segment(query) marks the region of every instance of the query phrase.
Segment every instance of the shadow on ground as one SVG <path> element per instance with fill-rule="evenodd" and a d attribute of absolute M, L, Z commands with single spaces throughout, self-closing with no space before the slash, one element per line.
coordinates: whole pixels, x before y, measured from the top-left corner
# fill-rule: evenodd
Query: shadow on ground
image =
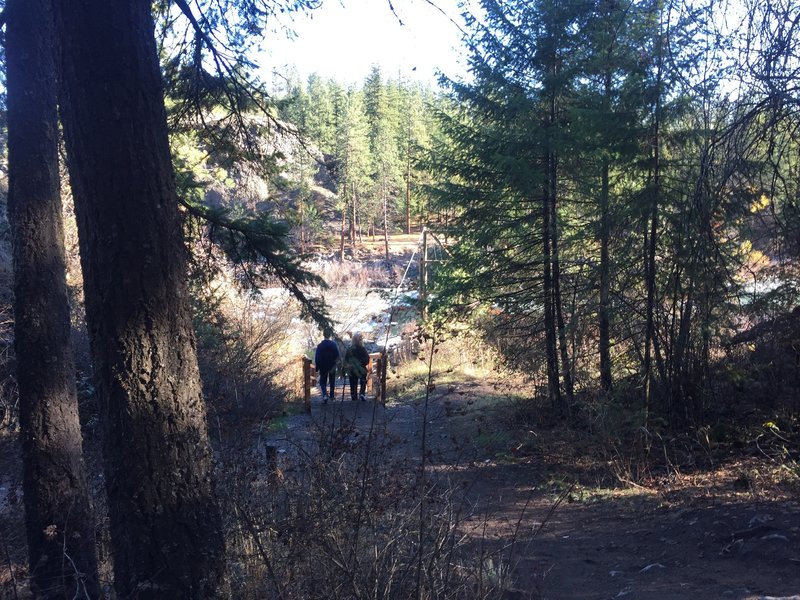
<path fill-rule="evenodd" d="M 598 466 L 584 468 L 575 460 L 548 451 L 548 432 L 531 432 L 537 441 L 524 457 L 514 457 L 514 442 L 478 399 L 492 394 L 491 387 L 476 381 L 459 386 L 443 386 L 426 402 L 421 398 L 400 400 L 385 407 L 373 402 L 334 401 L 323 404 L 318 396 L 313 397 L 311 415 L 296 415 L 282 431 L 271 435 L 268 443 L 277 447 L 285 462 L 291 462 L 292 452 L 316 452 L 321 435 L 340 436 L 343 448 L 369 436 L 381 441 L 381 460 L 396 461 L 398 469 L 419 469 L 424 453 L 427 476 L 457 491 L 463 505 L 464 518 L 460 525 L 475 556 L 482 557 L 487 577 L 508 578 L 506 597 L 575 600 L 600 600 L 620 598 L 651 600 L 715 599 L 748 600 L 770 597 L 788 598 L 800 594 L 800 503 L 790 498 L 760 499 L 748 490 L 736 490 L 735 478 L 720 472 L 675 483 L 668 489 L 592 487 Z"/>

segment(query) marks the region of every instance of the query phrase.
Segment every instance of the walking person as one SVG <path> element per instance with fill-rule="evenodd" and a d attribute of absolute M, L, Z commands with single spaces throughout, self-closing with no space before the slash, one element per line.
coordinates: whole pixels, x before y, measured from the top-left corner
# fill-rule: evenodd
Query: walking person
<path fill-rule="evenodd" d="M 361 333 L 357 332 L 353 335 L 351 347 L 347 351 L 345 357 L 345 362 L 349 378 L 351 398 L 355 402 L 358 397 L 361 401 L 365 401 L 366 384 L 368 372 L 367 368 L 370 360 L 369 354 L 364 346 Z"/>
<path fill-rule="evenodd" d="M 327 328 L 323 332 L 323 339 L 316 348 L 314 361 L 319 377 L 319 383 L 321 390 L 323 403 L 327 403 L 328 398 L 335 398 L 336 364 L 340 356 L 339 349 L 337 343 L 331 339 L 333 332 Z M 328 392 L 328 383 L 329 387 L 330 392 Z"/>

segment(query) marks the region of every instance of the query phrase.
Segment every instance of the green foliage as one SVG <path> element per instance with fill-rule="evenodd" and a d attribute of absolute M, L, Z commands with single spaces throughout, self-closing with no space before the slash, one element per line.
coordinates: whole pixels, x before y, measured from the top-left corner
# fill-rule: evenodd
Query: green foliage
<path fill-rule="evenodd" d="M 369 127 L 369 148 L 372 159 L 372 184 L 369 195 L 372 206 L 370 212 L 374 215 L 383 214 L 384 223 L 388 222 L 390 214 L 396 213 L 396 206 L 401 178 L 401 165 L 399 159 L 396 132 L 398 121 L 396 94 L 392 94 L 393 88 L 384 84 L 380 70 L 374 66 L 364 85 L 365 113 Z"/>
<path fill-rule="evenodd" d="M 721 343 L 734 335 L 744 319 L 769 319 L 796 306 L 798 236 L 796 89 L 778 90 L 798 49 L 782 24 L 796 16 L 796 8 L 783 4 L 750 7 L 742 28 L 761 43 L 748 49 L 750 60 L 738 65 L 725 60 L 731 41 L 714 29 L 717 6 L 639 1 L 622 5 L 604 0 L 579 2 L 483 0 L 480 18 L 467 16 L 468 80 L 443 82 L 445 97 L 403 81 L 386 79 L 376 66 L 362 85 L 347 88 L 313 74 L 305 83 L 293 78 L 265 120 L 298 134 L 308 152 L 280 166 L 283 155 L 268 152 L 228 119 L 224 107 L 265 107 L 267 98 L 253 88 L 237 97 L 250 81 L 246 64 L 207 75 L 196 60 L 166 61 L 168 76 L 178 92 L 170 111 L 177 123 L 189 123 L 186 99 L 197 90 L 195 106 L 213 115 L 199 132 L 176 129 L 194 149 L 183 159 L 203 165 L 179 182 L 196 211 L 203 190 L 193 183 L 209 176 L 218 187 L 237 180 L 235 160 L 251 160 L 271 180 L 291 190 L 279 202 L 268 200 L 272 218 L 208 209 L 203 215 L 216 219 L 215 237 L 231 257 L 264 260 L 265 276 L 287 277 L 293 267 L 268 267 L 288 251 L 273 242 L 293 227 L 301 247 L 334 230 L 355 245 L 362 231 L 391 230 L 413 218 L 434 226 L 452 245 L 447 263 L 435 266 L 434 309 L 474 317 L 513 359 L 537 375 L 557 349 L 561 388 L 574 378 L 579 391 L 595 387 L 604 342 L 620 393 L 635 395 L 642 389 L 643 371 L 655 373 L 656 405 L 648 407 L 672 420 L 702 415 L 712 394 L 707 374 Z M 722 82 L 734 70 L 751 85 L 736 97 L 726 97 Z M 319 196 L 310 184 L 324 165 L 336 196 Z M 191 40 L 206 58 L 213 58 L 201 34 Z M 770 54 L 787 59 L 769 68 Z M 648 247 L 656 258 L 650 269 Z M 651 314 L 654 332 L 646 333 Z"/>
<path fill-rule="evenodd" d="M 313 73 L 305 85 L 294 81 L 286 94 L 277 100 L 281 119 L 297 127 L 307 144 L 320 150 L 324 156 L 324 164 L 332 179 L 337 196 L 337 207 L 351 236 L 357 235 L 365 228 L 370 231 L 382 228 L 384 217 L 391 231 L 401 222 L 420 218 L 425 210 L 425 196 L 419 184 L 429 181 L 434 177 L 418 161 L 421 151 L 428 143 L 435 126 L 432 116 L 432 107 L 438 101 L 433 92 L 424 87 L 399 80 L 386 80 L 376 66 L 361 87 L 353 86 L 346 90 L 333 80 L 325 80 Z"/>
<path fill-rule="evenodd" d="M 795 198 L 797 140 L 785 134 L 798 123 L 782 107 L 770 112 L 750 96 L 733 103 L 719 92 L 726 70 L 712 11 L 704 6 L 676 7 L 646 0 L 621 5 L 611 2 L 502 2 L 485 0 L 481 18 L 470 19 L 467 39 L 471 77 L 464 81 L 445 81 L 449 98 L 437 111 L 441 135 L 435 136 L 423 166 L 439 176 L 428 186 L 442 233 L 454 241 L 450 259 L 437 271 L 434 309 L 478 320 L 515 365 L 537 375 L 547 367 L 545 357 L 555 353 L 555 345 L 546 345 L 548 326 L 557 328 L 563 387 L 571 374 L 579 389 L 592 390 L 598 382 L 598 339 L 605 315 L 613 374 L 627 403 L 624 412 L 652 419 L 649 408 L 671 421 L 701 418 L 712 395 L 709 370 L 715 350 L 729 335 L 729 327 L 744 317 L 738 300 L 748 279 L 770 288 L 749 301 L 751 316 L 768 304 L 789 311 L 797 277 L 785 254 L 797 238 Z M 640 399 L 645 345 L 652 348 L 658 401 L 648 408 Z M 655 257 L 653 304 L 648 308 L 647 249 L 652 245 Z M 654 315 L 654 337 L 644 338 L 648 311 Z"/>
<path fill-rule="evenodd" d="M 372 158 L 369 151 L 368 132 L 368 124 L 364 115 L 363 96 L 360 92 L 354 89 L 349 89 L 345 96 L 343 106 L 343 113 L 336 131 L 337 150 L 336 157 L 336 181 L 340 202 L 352 202 L 353 193 L 359 195 L 368 184 Z"/>
<path fill-rule="evenodd" d="M 190 5 L 181 0 L 175 3 L 156 3 L 155 10 L 167 96 L 167 104 L 178 190 L 186 213 L 203 223 L 200 236 L 219 247 L 237 269 L 242 280 L 254 289 L 266 282 L 276 281 L 300 301 L 304 316 L 325 327 L 330 323 L 325 304 L 310 293 L 310 289 L 324 287 L 324 281 L 301 266 L 301 257 L 290 242 L 288 222 L 294 221 L 300 228 L 301 251 L 308 233 L 318 226 L 316 206 L 309 206 L 308 182 L 314 162 L 306 152 L 292 156 L 290 177 L 295 181 L 294 205 L 282 206 L 271 201 L 271 210 L 246 205 L 247 199 L 236 194 L 243 180 L 257 178 L 265 184 L 285 188 L 290 182 L 283 173 L 285 157 L 280 141 L 292 138 L 292 132 L 276 119 L 276 109 L 253 71 L 249 53 L 259 36 L 271 27 L 271 20 L 279 14 L 318 7 L 317 0 L 226 0 L 222 2 L 197 2 Z M 209 192 L 222 189 L 237 197 L 233 203 L 215 203 L 208 200 Z M 308 102 L 301 95 L 294 104 L 304 111 Z M 269 200 L 263 192 L 252 204 L 264 204 Z M 279 221 L 274 214 L 283 211 L 284 221 Z"/>
<path fill-rule="evenodd" d="M 184 206 L 192 216 L 198 217 L 208 224 L 208 237 L 210 241 L 220 247 L 254 289 L 259 287 L 259 283 L 275 279 L 301 303 L 303 317 L 312 319 L 322 328 L 332 326 L 324 301 L 310 295 L 307 290 L 308 286 L 322 288 L 327 287 L 321 278 L 302 267 L 299 257 L 289 245 L 286 225 L 275 221 L 268 215 L 263 213 L 242 217 L 232 217 L 229 210 L 221 208 L 211 208 L 205 205 L 183 202 Z"/>

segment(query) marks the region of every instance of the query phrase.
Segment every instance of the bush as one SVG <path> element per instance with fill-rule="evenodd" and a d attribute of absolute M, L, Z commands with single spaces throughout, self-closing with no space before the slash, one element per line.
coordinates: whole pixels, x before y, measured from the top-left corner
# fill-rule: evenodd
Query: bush
<path fill-rule="evenodd" d="M 229 516 L 228 535 L 232 596 L 239 598 L 325 599 L 471 599 L 500 597 L 508 574 L 500 553 L 476 552 L 476 541 L 465 534 L 469 508 L 456 486 L 450 484 L 445 473 L 420 476 L 417 462 L 391 456 L 392 439 L 378 431 L 361 434 L 345 420 L 319 426 L 309 440 L 278 457 L 274 448 L 262 446 L 258 451 L 224 456 L 222 471 L 223 507 Z"/>
<path fill-rule="evenodd" d="M 213 430 L 222 435 L 222 429 L 239 430 L 277 412 L 286 395 L 286 390 L 279 378 L 286 370 L 289 353 L 282 351 L 287 342 L 291 312 L 288 306 L 270 306 L 255 296 L 243 294 L 231 287 L 219 286 L 211 290 L 207 290 L 202 295 L 195 293 L 195 328 L 197 336 L 198 356 L 202 379 Z"/>

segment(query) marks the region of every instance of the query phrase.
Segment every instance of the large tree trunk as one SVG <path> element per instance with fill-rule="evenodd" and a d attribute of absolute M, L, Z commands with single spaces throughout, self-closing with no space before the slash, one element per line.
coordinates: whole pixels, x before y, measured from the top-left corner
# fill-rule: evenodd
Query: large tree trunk
<path fill-rule="evenodd" d="M 50 0 L 8 0 L 6 33 L 9 172 L 8 210 L 13 242 L 15 339 L 23 464 L 23 486 L 31 584 L 37 598 L 99 597 L 94 539 L 94 525 L 86 483 L 70 333 L 70 320 L 66 280 L 58 160 L 57 90 Z"/>
<path fill-rule="evenodd" d="M 209 598 L 217 595 L 224 573 L 224 544 L 220 514 L 212 489 L 212 463 L 186 285 L 186 259 L 167 135 L 165 108 L 149 1 L 63 0 L 57 3 L 57 25 L 62 41 L 62 114 L 78 221 L 87 310 L 98 391 L 100 396 L 116 590 L 122 598 Z"/>

